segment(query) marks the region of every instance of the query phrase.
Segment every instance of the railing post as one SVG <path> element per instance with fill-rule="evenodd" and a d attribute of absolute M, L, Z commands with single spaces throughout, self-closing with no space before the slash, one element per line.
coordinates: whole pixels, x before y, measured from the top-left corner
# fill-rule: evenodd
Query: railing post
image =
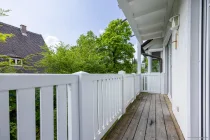
<path fill-rule="evenodd" d="M 126 111 L 125 102 L 125 96 L 124 91 L 125 93 L 124 88 L 124 76 L 123 76 L 125 73 L 125 71 L 120 71 L 117 73 L 122 75 L 122 91 L 121 89 L 122 93 L 121 91 L 122 97 L 122 101 L 121 99 L 122 103 L 122 113 L 123 115 Z"/>
<path fill-rule="evenodd" d="M 137 87 L 136 74 L 137 73 L 132 73 L 133 75 L 133 85 L 134 91 L 133 89 L 134 93 L 134 101 L 136 99 L 137 93 L 137 89 L 136 91 Z"/>
<path fill-rule="evenodd" d="M 92 137 L 85 137 L 88 135 L 84 135 L 84 129 L 88 129 L 88 130 L 92 128 L 91 125 L 92 120 L 89 120 L 91 117 L 88 116 L 91 112 L 90 113 L 91 109 L 87 109 L 86 111 L 82 110 L 85 109 L 82 107 L 86 106 L 87 108 L 91 106 L 93 104 L 88 104 L 92 102 L 86 102 L 88 101 L 88 97 L 86 96 L 90 96 L 93 97 L 90 95 L 88 95 L 88 89 L 91 89 L 91 87 L 87 88 L 89 85 L 85 85 L 82 79 L 82 77 L 84 74 L 88 74 L 88 73 L 82 71 L 74 73 L 74 75 L 79 75 L 78 90 L 77 94 L 78 93 L 77 97 L 78 105 L 77 103 L 78 109 L 78 121 L 79 125 L 78 126 L 78 130 L 73 131 L 71 132 L 75 132 L 78 131 L 77 136 L 78 134 L 78 140 L 85 140 L 87 138 L 87 139 L 91 139 Z M 76 89 L 76 88 L 77 87 L 73 88 Z M 85 99 L 86 97 L 87 101 Z M 87 114 L 84 113 L 87 112 Z M 87 93 L 86 95 L 84 94 Z M 75 111 L 77 112 L 76 109 Z M 89 99 L 91 99 L 90 97 Z M 85 116 L 86 114 L 87 116 Z M 73 138 L 72 140 L 74 140 Z"/>

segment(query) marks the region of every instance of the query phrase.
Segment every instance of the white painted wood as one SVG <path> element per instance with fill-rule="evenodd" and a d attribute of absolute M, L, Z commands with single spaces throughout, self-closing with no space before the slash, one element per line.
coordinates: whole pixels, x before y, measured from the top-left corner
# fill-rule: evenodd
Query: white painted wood
<path fill-rule="evenodd" d="M 142 79 L 141 80 L 141 81 L 143 84 L 144 85 L 142 89 L 141 90 L 142 92 L 157 93 L 161 93 L 161 74 L 159 73 L 149 73 L 145 74 L 141 74 Z"/>
<path fill-rule="evenodd" d="M 147 51 L 152 52 L 162 52 L 163 50 L 163 48 L 157 48 L 155 49 L 150 49 Z"/>
<path fill-rule="evenodd" d="M 40 136 L 41 140 L 53 140 L 54 138 L 54 118 L 53 101 L 53 86 L 48 86 L 50 87 L 41 87 L 40 92 L 40 127 L 41 131 Z"/>
<path fill-rule="evenodd" d="M 93 94 L 93 128 L 94 138 L 95 140 L 98 134 L 98 128 L 99 130 L 98 123 L 98 105 L 97 101 L 98 97 L 97 81 L 93 81 L 92 89 L 93 91 L 92 90 Z"/>
<path fill-rule="evenodd" d="M 152 58 L 148 56 L 147 58 L 148 60 L 148 73 L 151 73 L 152 71 Z M 152 53 L 148 52 L 149 55 L 152 55 L 150 54 Z"/>
<path fill-rule="evenodd" d="M 80 101 L 81 101 L 80 108 L 80 139 L 83 140 L 90 139 L 94 139 L 98 140 L 102 138 L 103 136 L 109 129 L 113 124 L 122 114 L 120 111 L 122 109 L 122 105 L 120 105 L 122 102 L 122 90 L 120 93 L 119 86 L 119 85 L 123 83 L 121 81 L 122 79 L 122 75 L 114 74 L 108 74 L 104 75 L 100 74 L 89 74 L 87 75 L 81 75 L 81 80 Z M 135 77 L 133 74 L 128 76 L 129 81 L 133 87 L 133 88 L 130 88 L 130 94 L 133 90 L 134 93 L 134 76 Z M 130 96 L 128 92 L 128 96 L 132 99 L 134 94 L 133 92 Z M 133 79 L 133 84 L 132 82 Z"/>
<path fill-rule="evenodd" d="M 56 85 L 60 85 L 70 83 L 78 83 L 78 77 L 77 75 L 59 74 L 0 74 L 0 90 L 3 91 L 18 89 L 22 89 L 38 87 L 42 87 Z"/>
<path fill-rule="evenodd" d="M 137 73 L 140 74 L 141 72 L 141 45 L 138 41 L 137 43 Z"/>
<path fill-rule="evenodd" d="M 134 84 L 135 76 L 132 74 L 125 74 L 127 75 L 123 75 L 123 108 L 124 112 L 125 110 L 129 104 L 133 101 L 135 97 L 135 92 L 134 94 L 135 90 L 134 91 L 135 86 Z"/>
<path fill-rule="evenodd" d="M 60 140 L 67 140 L 67 85 L 58 85 L 56 88 L 56 94 L 57 110 L 57 139 Z"/>
<path fill-rule="evenodd" d="M 142 25 L 137 25 L 139 30 L 147 30 L 153 28 L 154 28 L 158 29 L 163 27 L 164 26 L 164 22 L 160 22 L 156 23 L 152 23 L 147 25 L 141 26 Z"/>
<path fill-rule="evenodd" d="M 164 10 L 165 13 L 166 11 L 165 5 L 164 5 L 160 3 L 160 4 L 154 7 L 149 8 L 143 11 L 141 11 L 134 13 L 134 18 L 136 19 L 142 16 L 143 16 L 156 12 L 160 12 L 158 11 Z"/>
<path fill-rule="evenodd" d="M 36 138 L 36 133 L 35 116 L 35 89 L 33 88 L 29 89 L 24 89 L 18 90 L 16 91 L 17 101 L 17 134 L 18 140 L 35 140 Z"/>
<path fill-rule="evenodd" d="M 53 86 L 56 85 L 56 91 L 57 135 L 57 140 L 80 140 L 93 139 L 98 140 L 102 138 L 103 136 L 115 122 L 119 118 L 122 116 L 123 112 L 127 107 L 135 98 L 140 85 L 139 82 L 140 75 L 132 74 L 127 74 L 123 75 L 119 74 L 90 74 L 70 75 L 64 75 L 70 79 L 69 81 L 61 75 L 32 75 L 24 74 L 19 75 L 15 74 L 14 77 L 10 75 L 3 75 L 3 77 L 9 84 L 11 79 L 17 82 L 22 80 L 24 84 L 20 84 L 4 87 L 0 87 L 0 104 L 4 106 L 0 106 L 0 113 L 4 112 L 4 115 L 0 119 L 0 129 L 3 126 L 4 137 L 9 135 L 9 96 L 8 91 L 3 91 L 6 89 L 13 89 L 17 90 L 17 112 L 18 134 L 18 138 L 21 140 L 36 140 L 35 107 L 35 87 L 40 87 L 40 125 L 41 131 L 40 135 L 42 140 L 54 139 L 54 129 L 53 90 Z M 32 80 L 28 79 L 28 75 Z M 61 81 L 63 77 L 65 81 Z M 38 80 L 38 82 L 33 80 Z"/>
<path fill-rule="evenodd" d="M 210 135 L 210 106 L 209 108 L 210 104 L 210 100 L 209 91 L 210 93 L 209 85 L 208 88 L 206 96 L 206 119 L 207 117 L 206 122 L 206 137 L 208 137 L 209 139 Z M 209 42 L 210 34 L 210 0 L 208 1 L 207 14 L 207 27 L 208 25 L 207 30 L 207 45 L 206 45 L 208 49 L 208 58 L 210 58 L 210 40 Z M 208 77 L 210 74 L 210 70 L 209 59 L 207 60 L 208 64 Z M 208 86 L 210 82 L 210 81 L 209 77 L 208 80 L 207 84 Z"/>
<path fill-rule="evenodd" d="M 102 120 L 102 107 L 103 109 L 102 104 L 102 81 L 100 80 L 98 80 L 98 102 L 97 100 L 98 104 L 98 120 L 99 128 L 98 133 L 101 134 L 102 128 L 102 124 L 103 126 L 102 122 L 103 118 Z"/>
<path fill-rule="evenodd" d="M 68 140 L 77 140 L 81 139 L 79 137 L 79 105 L 78 88 L 78 83 L 74 83 L 70 85 L 70 84 L 67 85 L 67 89 L 68 103 Z"/>
<path fill-rule="evenodd" d="M 9 92 L 7 91 L 0 91 L 0 140 L 10 140 L 10 127 L 9 122 L 10 124 L 9 109 Z"/>

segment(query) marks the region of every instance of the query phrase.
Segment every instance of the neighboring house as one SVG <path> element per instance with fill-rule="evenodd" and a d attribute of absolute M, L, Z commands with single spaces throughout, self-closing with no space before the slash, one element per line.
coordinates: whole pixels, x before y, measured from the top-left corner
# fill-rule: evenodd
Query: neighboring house
<path fill-rule="evenodd" d="M 0 28 L 0 32 L 2 33 L 6 33 L 10 34 L 10 33 L 14 35 L 14 37 L 7 39 L 6 43 L 0 43 L 0 55 L 5 55 L 9 57 L 10 57 L 10 63 L 8 63 L 12 66 L 15 66 L 18 71 L 25 72 L 34 72 L 32 71 L 23 69 L 23 59 L 30 55 L 31 55 L 35 54 L 36 56 L 32 58 L 32 65 L 41 59 L 41 55 L 37 55 L 41 52 L 42 52 L 41 45 L 42 47 L 45 43 L 43 38 L 41 34 L 39 34 L 28 31 L 25 25 L 20 25 L 20 28 L 0 22 L 1 27 Z"/>
<path fill-rule="evenodd" d="M 156 85 L 160 85 L 160 93 L 168 95 L 172 104 L 173 112 L 185 138 L 186 139 L 202 139 L 206 139 L 210 137 L 210 132 L 209 125 L 210 127 L 209 113 L 210 107 L 209 100 L 210 67 L 209 63 L 210 57 L 210 41 L 209 43 L 210 35 L 210 0 L 118 0 L 119 6 L 124 13 L 135 35 L 139 42 L 138 49 L 138 70 L 140 74 L 141 60 L 140 53 L 148 57 L 148 74 L 142 74 L 142 76 L 154 75 L 151 70 L 153 58 L 159 59 L 161 68 L 160 76 L 161 86 L 159 82 L 155 83 Z M 150 82 L 148 77 L 148 84 L 147 91 L 152 92 L 149 88 L 153 86 Z M 147 40 L 146 44 L 142 42 Z"/>

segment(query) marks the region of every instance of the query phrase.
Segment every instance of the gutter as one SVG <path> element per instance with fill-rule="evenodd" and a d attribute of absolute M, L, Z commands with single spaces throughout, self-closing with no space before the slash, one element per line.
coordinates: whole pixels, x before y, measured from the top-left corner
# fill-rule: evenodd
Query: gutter
<path fill-rule="evenodd" d="M 141 53 L 142 55 L 154 58 L 158 59 L 160 63 L 160 72 L 162 72 L 162 58 L 152 55 L 145 53 L 145 49 L 144 51 L 143 47 L 150 43 L 153 39 L 149 40 L 148 40 L 144 42 L 141 46 Z"/>

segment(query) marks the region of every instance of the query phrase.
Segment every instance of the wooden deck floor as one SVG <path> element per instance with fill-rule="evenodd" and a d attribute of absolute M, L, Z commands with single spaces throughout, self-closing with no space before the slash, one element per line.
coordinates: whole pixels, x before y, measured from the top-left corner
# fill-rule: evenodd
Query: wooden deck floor
<path fill-rule="evenodd" d="M 144 94 L 140 96 L 128 107 L 126 114 L 117 122 L 117 123 L 104 139 L 105 140 L 179 140 L 179 137 L 177 132 L 170 113 L 163 95 L 157 94 Z"/>

